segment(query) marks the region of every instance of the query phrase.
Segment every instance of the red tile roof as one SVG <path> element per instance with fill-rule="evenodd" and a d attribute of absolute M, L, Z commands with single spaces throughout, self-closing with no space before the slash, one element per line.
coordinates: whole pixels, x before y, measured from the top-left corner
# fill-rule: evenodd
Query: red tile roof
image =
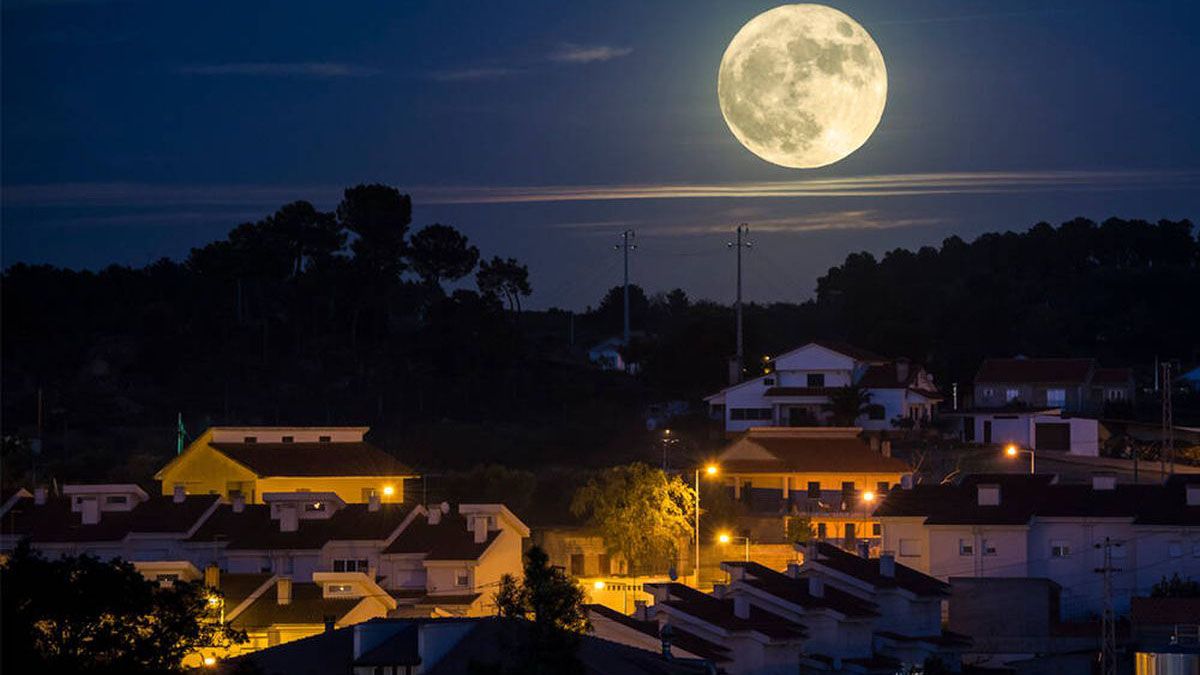
<path fill-rule="evenodd" d="M 1011 358 L 1007 359 L 985 359 L 975 375 L 975 383 L 1048 383 L 1081 384 L 1086 383 L 1095 365 L 1095 360 L 1090 358 Z"/>
<path fill-rule="evenodd" d="M 0 534 L 28 536 L 34 543 L 121 541 L 131 533 L 160 534 L 176 533 L 181 534 L 188 532 L 219 497 L 210 495 L 187 496 L 183 502 L 175 503 L 172 496 L 156 496 L 138 504 L 130 511 L 106 511 L 101 513 L 99 524 L 83 525 L 80 514 L 72 512 L 70 500 L 66 498 L 50 498 L 45 505 L 37 506 L 32 498 L 20 498 L 0 521 Z"/>
<path fill-rule="evenodd" d="M 744 572 L 744 577 L 740 582 L 752 587 L 806 609 L 830 609 L 840 613 L 847 617 L 871 617 L 879 615 L 875 604 L 861 599 L 846 592 L 828 585 L 824 587 L 821 597 L 812 594 L 809 578 L 794 578 L 754 562 L 725 562 L 722 567 L 741 568 Z"/>
<path fill-rule="evenodd" d="M 752 448 L 769 454 L 772 459 L 719 459 L 722 471 L 736 473 L 812 473 L 817 472 L 906 473 L 911 470 L 906 463 L 898 459 L 885 456 L 871 449 L 868 443 L 857 437 L 851 437 L 757 436 L 750 434 L 739 438 L 722 451 L 721 456 L 738 451 Z"/>
<path fill-rule="evenodd" d="M 499 531 L 490 531 L 485 542 L 479 543 L 474 542 L 474 533 L 467 529 L 467 520 L 459 514 L 445 514 L 437 525 L 430 525 L 426 518 L 417 517 L 383 552 L 400 554 L 413 553 L 426 553 L 426 560 L 477 560 L 499 535 Z"/>
<path fill-rule="evenodd" d="M 222 504 L 188 541 L 193 542 L 226 542 L 229 550 L 305 550 L 320 549 L 330 540 L 347 541 L 387 540 L 401 524 L 410 511 L 408 506 L 396 504 L 384 504 L 375 512 L 370 511 L 368 505 L 355 503 L 340 508 L 327 519 L 301 519 L 296 532 L 280 532 L 279 521 L 271 519 L 269 505 L 246 505 L 242 513 L 235 513 L 230 505 Z"/>
<path fill-rule="evenodd" d="M 895 563 L 895 574 L 889 577 L 879 573 L 879 558 L 864 558 L 845 551 L 826 542 L 816 542 L 816 558 L 806 558 L 806 563 L 825 566 L 841 573 L 871 584 L 877 588 L 900 588 L 918 595 L 933 596 L 948 596 L 950 592 L 950 585 L 899 563 Z"/>
<path fill-rule="evenodd" d="M 414 476 L 413 470 L 382 450 L 366 442 L 347 443 L 210 443 L 211 447 L 255 472 L 259 477 L 282 476 Z"/>
<path fill-rule="evenodd" d="M 679 612 L 731 631 L 755 631 L 774 639 L 786 640 L 805 637 L 806 632 L 804 627 L 783 617 L 753 606 L 750 608 L 749 617 L 744 619 L 736 616 L 734 612 L 734 603 L 732 599 L 721 599 L 701 592 L 679 583 L 654 584 L 645 585 L 666 588 L 670 596 L 666 601 L 658 604 L 674 609 Z"/>

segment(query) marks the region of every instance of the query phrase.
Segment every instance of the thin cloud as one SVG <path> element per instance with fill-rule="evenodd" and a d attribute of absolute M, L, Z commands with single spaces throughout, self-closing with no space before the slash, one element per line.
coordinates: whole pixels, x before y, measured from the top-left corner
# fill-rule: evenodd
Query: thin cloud
<path fill-rule="evenodd" d="M 177 72 L 189 75 L 212 76 L 300 77 L 327 78 L 365 77 L 379 73 L 377 69 L 350 64 L 334 62 L 244 62 L 203 65 L 191 65 L 180 67 Z"/>
<path fill-rule="evenodd" d="M 430 79 L 443 82 L 461 82 L 491 80 L 512 76 L 522 72 L 518 69 L 503 67 L 479 67 L 477 68 L 468 68 L 440 71 L 436 71 L 429 74 Z"/>
<path fill-rule="evenodd" d="M 632 53 L 633 49 L 629 47 L 623 47 L 604 45 L 586 46 L 566 43 L 548 57 L 552 61 L 566 63 L 582 64 L 607 61 L 626 56 Z"/>
<path fill-rule="evenodd" d="M 843 210 L 845 211 L 824 212 L 788 217 L 754 219 L 753 232 L 779 232 L 783 233 L 841 231 L 885 230 L 934 225 L 947 222 L 940 218 L 889 218 L 874 210 Z M 731 228 L 728 221 L 718 223 L 695 225 L 669 226 L 657 230 L 657 234 L 668 235 L 699 234 L 727 234 Z"/>

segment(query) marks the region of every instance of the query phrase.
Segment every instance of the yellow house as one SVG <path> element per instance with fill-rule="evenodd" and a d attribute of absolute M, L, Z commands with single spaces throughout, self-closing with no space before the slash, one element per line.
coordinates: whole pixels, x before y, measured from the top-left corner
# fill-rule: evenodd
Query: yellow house
<path fill-rule="evenodd" d="M 211 427 L 198 437 L 177 457 L 161 469 L 154 477 L 160 481 L 163 494 L 215 494 L 230 500 L 240 496 L 248 503 L 262 503 L 262 494 L 270 492 L 334 492 L 346 503 L 364 503 L 374 496 L 386 503 L 404 501 L 404 480 L 418 475 L 387 453 L 362 440 L 368 427 Z"/>
<path fill-rule="evenodd" d="M 906 462 L 890 457 L 890 449 L 884 444 L 875 445 L 862 438 L 861 429 L 856 427 L 754 427 L 723 449 L 716 461 L 725 484 L 732 486 L 734 497 L 748 506 L 751 513 L 810 518 L 820 539 L 841 539 L 846 543 L 878 538 L 879 522 L 870 517 L 879 496 L 912 475 Z"/>

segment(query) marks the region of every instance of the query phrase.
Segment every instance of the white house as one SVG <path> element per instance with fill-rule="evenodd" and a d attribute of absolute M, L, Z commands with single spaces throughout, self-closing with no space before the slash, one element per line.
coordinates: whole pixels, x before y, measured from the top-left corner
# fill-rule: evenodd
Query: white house
<path fill-rule="evenodd" d="M 1062 619 L 1076 619 L 1101 611 L 1103 582 L 1095 570 L 1102 566 L 1106 545 L 1118 570 L 1113 575 L 1114 602 L 1118 612 L 1128 612 L 1131 595 L 1147 595 L 1156 582 L 1177 573 L 1184 579 L 1200 580 L 1200 476 L 1178 475 L 1163 485 L 1117 485 L 1113 476 L 1096 475 L 1091 485 L 1061 485 L 1053 476 L 1020 474 L 969 475 L 955 485 L 922 485 L 892 489 L 873 514 L 882 523 L 882 548 L 907 565 L 942 580 L 958 577 L 1025 577 L 1050 579 L 1062 587 Z"/>
<path fill-rule="evenodd" d="M 1064 413 L 1062 409 L 1046 408 L 975 408 L 957 412 L 943 413 L 947 417 L 960 420 L 961 437 L 965 442 L 973 443 L 1002 445 L 1013 444 L 1029 449 L 1067 452 L 1071 454 L 1094 457 L 1099 455 L 1101 432 L 1098 420 Z"/>
<path fill-rule="evenodd" d="M 919 424 L 930 419 L 941 396 L 930 375 L 920 366 L 903 359 L 890 360 L 850 346 L 826 342 L 811 342 L 771 359 L 766 365 L 766 374 L 733 385 L 705 399 L 714 415 L 722 418 L 726 433 L 739 433 L 752 427 L 771 426 L 816 426 L 829 423 L 832 415 L 826 408 L 834 389 L 850 386 L 862 387 L 869 395 L 870 411 L 856 419 L 855 425 L 870 430 L 889 429 L 905 418 Z"/>

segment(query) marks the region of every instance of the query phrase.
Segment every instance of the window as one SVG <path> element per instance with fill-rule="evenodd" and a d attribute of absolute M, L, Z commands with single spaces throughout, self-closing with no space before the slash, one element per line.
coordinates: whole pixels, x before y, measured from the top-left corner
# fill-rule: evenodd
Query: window
<path fill-rule="evenodd" d="M 986 399 L 994 398 L 995 392 L 993 388 L 984 388 L 983 390 L 982 397 Z"/>
<path fill-rule="evenodd" d="M 1061 407 L 1066 405 L 1066 389 L 1046 389 L 1046 405 L 1056 407 Z"/>
<path fill-rule="evenodd" d="M 323 512 L 326 510 L 326 506 L 324 502 L 309 502 L 304 505 L 304 510 L 307 512 Z"/>
<path fill-rule="evenodd" d="M 1019 390 L 1014 388 L 1007 388 L 1005 395 L 1005 402 L 1011 402 L 1015 401 L 1019 399 Z"/>
<path fill-rule="evenodd" d="M 1110 388 L 1105 390 L 1105 399 L 1111 401 L 1123 401 L 1126 397 L 1126 392 L 1122 389 L 1114 389 Z"/>
<path fill-rule="evenodd" d="M 1070 557 L 1071 551 L 1070 543 L 1065 540 L 1051 540 L 1050 545 L 1052 558 L 1065 558 Z"/>
<path fill-rule="evenodd" d="M 581 553 L 574 553 L 576 554 L 571 554 L 570 563 L 571 574 L 575 576 L 583 576 L 585 573 L 585 556 Z"/>
<path fill-rule="evenodd" d="M 817 523 L 817 535 L 818 539 L 825 539 L 827 536 L 827 523 Z"/>
<path fill-rule="evenodd" d="M 368 559 L 335 559 L 333 562 L 333 572 L 361 572 L 366 573 L 368 570 Z"/>
<path fill-rule="evenodd" d="M 807 487 L 807 496 L 810 498 L 820 498 L 821 494 L 821 487 L 819 481 L 809 481 Z"/>
<path fill-rule="evenodd" d="M 368 502 L 370 498 L 376 496 L 377 492 L 375 488 L 362 488 L 361 493 L 361 497 L 363 502 Z"/>
<path fill-rule="evenodd" d="M 458 587 L 464 587 L 468 586 L 469 582 L 469 576 L 466 570 L 461 571 L 457 571 L 455 578 L 455 585 Z"/>
<path fill-rule="evenodd" d="M 745 420 L 763 420 L 770 421 L 773 417 L 773 412 L 771 408 L 730 408 L 730 420 L 740 421 Z"/>
<path fill-rule="evenodd" d="M 845 495 L 851 495 L 856 492 L 856 486 L 855 482 L 851 481 L 842 482 L 842 493 Z"/>
<path fill-rule="evenodd" d="M 323 435 L 318 437 L 318 442 L 321 443 L 330 443 L 331 441 L 331 436 L 325 435 Z"/>
<path fill-rule="evenodd" d="M 764 386 L 774 386 L 776 381 L 774 377 L 765 377 L 763 381 Z"/>
<path fill-rule="evenodd" d="M 973 539 L 959 539 L 959 556 L 972 557 L 974 556 L 974 544 Z"/>
<path fill-rule="evenodd" d="M 916 539 L 899 539 L 899 555 L 903 557 L 918 557 L 920 554 L 920 542 Z"/>
<path fill-rule="evenodd" d="M 812 374 L 807 374 L 806 379 L 807 386 L 813 388 L 821 388 L 825 386 L 825 375 L 821 373 L 810 373 Z"/>
<path fill-rule="evenodd" d="M 257 443 L 257 437 L 255 436 L 245 436 L 244 439 L 244 443 L 249 444 Z"/>
<path fill-rule="evenodd" d="M 348 584 L 330 584 L 326 586 L 327 594 L 334 595 L 347 594 L 352 591 L 352 586 Z"/>
<path fill-rule="evenodd" d="M 293 443 L 294 441 L 294 436 L 282 436 L 281 441 L 283 443 Z"/>
<path fill-rule="evenodd" d="M 872 536 L 876 537 L 880 537 L 882 533 L 881 523 L 872 523 Z"/>
<path fill-rule="evenodd" d="M 985 538 L 982 542 L 982 554 L 985 556 L 995 556 L 997 552 L 994 544 L 995 543 Z"/>
<path fill-rule="evenodd" d="M 598 555 L 598 560 L 599 574 L 603 575 L 607 575 L 611 573 L 611 562 L 609 554 L 603 553 Z"/>
<path fill-rule="evenodd" d="M 113 495 L 111 496 L 105 496 L 105 504 L 128 504 L 128 497 L 124 495 Z"/>
<path fill-rule="evenodd" d="M 877 484 L 877 492 L 880 494 L 886 493 L 890 488 L 889 481 L 879 481 Z"/>
<path fill-rule="evenodd" d="M 1179 541 L 1168 542 L 1168 553 L 1171 558 L 1177 558 L 1182 557 L 1183 553 L 1182 543 Z"/>

